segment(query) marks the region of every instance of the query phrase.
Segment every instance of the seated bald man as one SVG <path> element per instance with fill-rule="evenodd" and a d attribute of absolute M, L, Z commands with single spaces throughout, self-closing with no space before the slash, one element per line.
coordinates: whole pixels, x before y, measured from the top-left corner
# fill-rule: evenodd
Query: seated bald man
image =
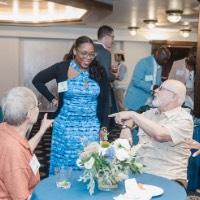
<path fill-rule="evenodd" d="M 185 85 L 179 81 L 175 80 L 166 80 L 155 92 L 154 98 L 152 103 L 155 108 L 147 111 L 142 114 L 139 114 L 133 111 L 125 111 L 111 115 L 112 118 L 114 116 L 117 123 L 123 124 L 123 128 L 120 137 L 130 139 L 132 137 L 130 129 L 135 123 L 139 128 L 139 143 L 140 147 L 137 153 L 139 159 L 145 166 L 144 170 L 145 172 L 161 176 L 170 179 L 175 180 L 185 187 L 187 182 L 187 167 L 190 150 L 185 148 L 183 143 L 185 139 L 192 138 L 193 128 L 193 120 L 191 115 L 181 107 L 184 101 L 186 93 Z"/>

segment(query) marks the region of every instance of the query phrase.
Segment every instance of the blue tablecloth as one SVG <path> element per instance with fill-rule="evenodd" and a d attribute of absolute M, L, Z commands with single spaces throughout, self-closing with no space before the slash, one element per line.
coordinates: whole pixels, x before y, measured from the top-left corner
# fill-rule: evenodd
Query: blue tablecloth
<path fill-rule="evenodd" d="M 98 189 L 95 189 L 95 192 L 91 197 L 88 192 L 86 184 L 77 181 L 77 179 L 80 174 L 80 172 L 73 172 L 73 174 L 72 185 L 70 189 L 61 189 L 56 187 L 55 178 L 54 176 L 45 179 L 40 182 L 37 186 L 33 192 L 31 200 L 87 200 L 111 200 L 116 196 L 120 194 L 125 192 L 124 185 L 124 183 L 120 183 L 118 188 L 112 191 L 108 192 L 99 191 Z M 160 177 L 148 174 L 143 174 L 135 176 L 138 182 L 157 186 L 163 188 L 164 192 L 164 194 L 160 196 L 152 198 L 158 200 L 186 200 L 186 193 L 185 191 L 180 185 L 173 181 Z"/>

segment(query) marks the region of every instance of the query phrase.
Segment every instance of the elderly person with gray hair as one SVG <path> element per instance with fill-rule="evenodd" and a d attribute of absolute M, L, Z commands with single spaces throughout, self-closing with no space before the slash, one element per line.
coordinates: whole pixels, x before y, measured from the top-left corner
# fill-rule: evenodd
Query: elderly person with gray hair
<path fill-rule="evenodd" d="M 28 141 L 27 142 L 26 136 L 27 132 L 31 129 L 33 125 L 37 120 L 39 112 L 38 103 L 37 99 L 34 93 L 29 89 L 25 87 L 17 87 L 12 89 L 11 89 L 3 99 L 2 102 L 2 109 L 4 118 L 4 122 L 0 124 L 0 191 L 0 199 L 11 200 L 25 200 L 30 198 L 32 190 L 39 181 L 39 163 L 36 157 L 33 152 L 38 143 L 45 132 L 52 124 L 52 120 L 47 119 L 46 113 L 41 124 L 40 130 L 36 133 L 37 134 Z"/>
<path fill-rule="evenodd" d="M 123 138 L 131 139 L 132 135 L 130 129 L 135 123 L 139 128 L 139 145 L 140 147 L 137 153 L 139 159 L 145 166 L 144 170 L 145 172 L 157 175 L 174 180 L 178 182 L 185 187 L 187 182 L 187 166 L 190 153 L 189 149 L 186 149 L 183 143 L 185 139 L 192 138 L 193 128 L 193 120 L 191 115 L 185 110 L 181 106 L 184 101 L 186 93 L 186 88 L 184 84 L 176 80 L 165 80 L 160 87 L 155 90 L 154 98 L 152 103 L 155 108 L 147 111 L 142 114 L 139 114 L 133 111 L 126 111 L 114 114 L 109 117 L 115 117 L 116 122 L 122 125 L 123 128 L 120 136 Z"/>

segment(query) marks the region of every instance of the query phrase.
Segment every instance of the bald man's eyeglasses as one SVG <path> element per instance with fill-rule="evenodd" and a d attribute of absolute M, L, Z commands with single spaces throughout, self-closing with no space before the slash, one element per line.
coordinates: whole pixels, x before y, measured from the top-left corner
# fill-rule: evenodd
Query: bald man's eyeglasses
<path fill-rule="evenodd" d="M 177 94 L 175 92 L 169 89 L 162 86 L 160 86 L 160 87 L 156 89 L 159 91 L 160 91 L 164 90 L 170 92 L 174 94 Z"/>

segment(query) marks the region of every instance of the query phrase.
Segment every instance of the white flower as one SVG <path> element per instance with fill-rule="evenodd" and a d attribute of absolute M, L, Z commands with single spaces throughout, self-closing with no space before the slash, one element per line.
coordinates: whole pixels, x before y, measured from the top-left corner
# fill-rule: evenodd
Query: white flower
<path fill-rule="evenodd" d="M 93 142 L 91 143 L 84 148 L 84 151 L 87 152 L 91 152 L 98 153 L 99 152 L 100 144 L 96 142 Z"/>
<path fill-rule="evenodd" d="M 118 149 L 116 149 L 115 153 L 116 151 L 116 158 L 121 161 L 127 160 L 130 156 L 129 153 L 130 152 L 122 148 Z"/>
<path fill-rule="evenodd" d="M 93 157 L 91 157 L 88 161 L 84 163 L 84 167 L 87 169 L 91 169 L 93 166 L 95 161 Z"/>
<path fill-rule="evenodd" d="M 105 156 L 103 155 L 105 155 L 108 148 L 104 148 L 100 147 L 99 150 L 99 155 Z"/>
<path fill-rule="evenodd" d="M 93 142 L 91 143 L 84 148 L 84 150 L 80 155 L 80 159 L 84 159 L 90 157 L 92 153 L 99 153 L 99 148 L 101 147 L 97 142 Z"/>
<path fill-rule="evenodd" d="M 142 170 L 143 166 L 141 163 L 137 162 L 134 163 L 136 167 L 140 170 Z"/>
<path fill-rule="evenodd" d="M 123 148 L 129 150 L 130 150 L 131 147 L 128 140 L 127 139 L 123 139 L 119 138 L 120 139 L 115 140 L 113 144 L 115 148 Z"/>
<path fill-rule="evenodd" d="M 136 145 L 131 148 L 131 154 L 132 156 L 136 156 L 136 155 L 138 151 L 141 146 L 140 144 Z"/>
<path fill-rule="evenodd" d="M 81 162 L 81 159 L 77 159 L 76 163 L 79 168 L 82 168 L 83 166 Z"/>
<path fill-rule="evenodd" d="M 93 194 L 96 180 L 100 180 L 102 177 L 106 184 L 114 184 L 120 181 L 127 179 L 130 171 L 135 172 L 142 171 L 142 164 L 140 164 L 135 155 L 136 150 L 133 146 L 132 150 L 128 140 L 120 138 L 111 143 L 101 142 L 100 144 L 95 142 L 89 144 L 84 148 L 83 152 L 81 152 L 77 161 L 77 165 L 83 169 L 83 174 L 79 180 L 83 182 L 88 182 L 87 188 L 88 188 L 90 194 Z"/>

